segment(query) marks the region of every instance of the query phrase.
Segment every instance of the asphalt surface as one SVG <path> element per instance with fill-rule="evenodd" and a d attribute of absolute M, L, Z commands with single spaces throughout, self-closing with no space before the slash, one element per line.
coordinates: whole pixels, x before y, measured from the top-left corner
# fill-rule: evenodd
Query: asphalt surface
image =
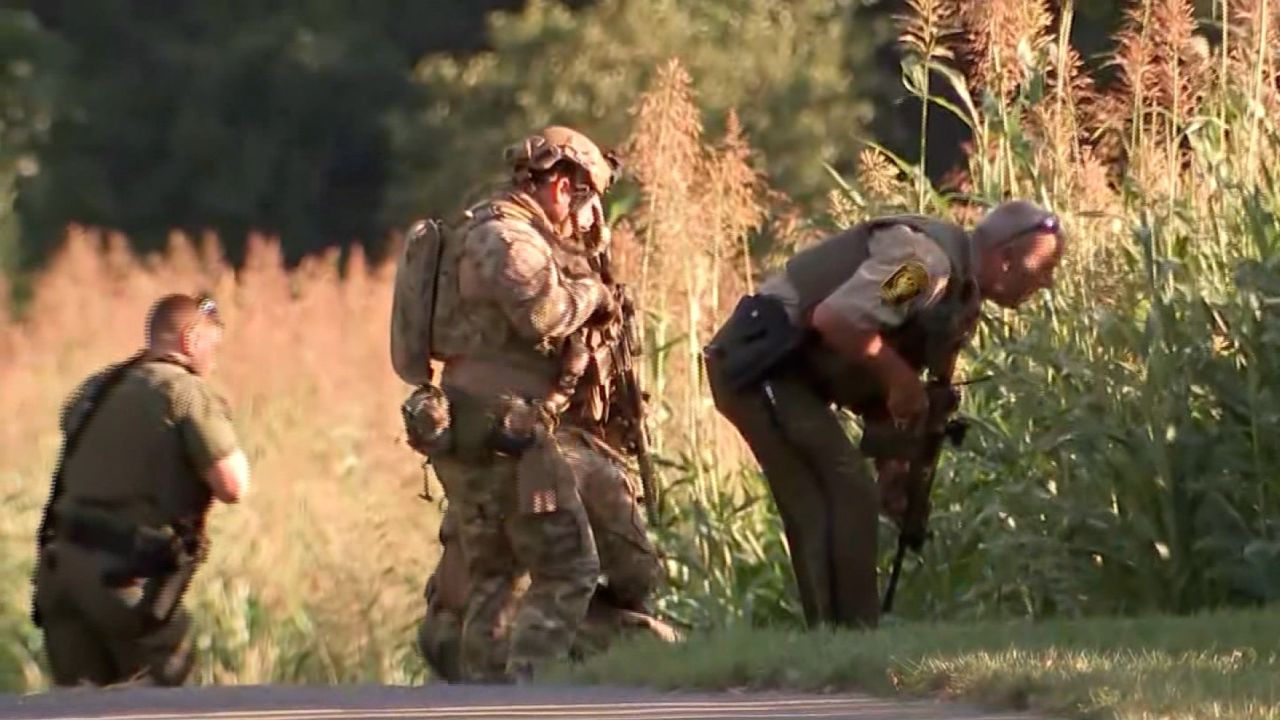
<path fill-rule="evenodd" d="M 248 686 L 160 689 L 125 688 L 100 690 L 78 689 L 28 695 L 0 695 L 0 718 L 51 719 L 184 720 L 197 717 L 219 720 L 344 720 L 358 718 L 465 718 L 469 720 L 552 718 L 619 720 L 694 720 L 732 718 L 883 720 L 1029 720 L 1034 716 L 1006 711 L 988 711 L 951 703 L 882 700 L 861 695 L 803 695 L 768 693 L 665 693 L 644 690 L 601 687 L 571 688 L 551 686 L 522 687 L 430 685 L 416 688 L 375 686 Z"/>

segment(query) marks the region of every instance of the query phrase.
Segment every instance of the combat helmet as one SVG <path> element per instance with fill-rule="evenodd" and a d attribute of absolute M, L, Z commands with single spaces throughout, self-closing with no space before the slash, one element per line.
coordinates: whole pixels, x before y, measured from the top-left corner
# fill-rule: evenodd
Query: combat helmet
<path fill-rule="evenodd" d="M 518 144 L 507 149 L 505 156 L 513 170 L 513 179 L 519 184 L 527 180 L 533 172 L 548 170 L 561 160 L 571 161 L 583 169 L 586 173 L 592 188 L 598 194 L 602 196 L 614 181 L 619 164 L 613 152 L 604 152 L 595 143 L 582 133 L 564 126 L 553 125 L 527 137 Z"/>

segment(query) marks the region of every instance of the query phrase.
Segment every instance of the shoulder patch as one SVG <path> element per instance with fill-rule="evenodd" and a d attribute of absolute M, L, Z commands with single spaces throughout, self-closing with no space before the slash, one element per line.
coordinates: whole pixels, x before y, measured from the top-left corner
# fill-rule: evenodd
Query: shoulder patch
<path fill-rule="evenodd" d="M 915 259 L 903 264 L 881 284 L 881 297 L 884 302 L 891 305 L 900 305 L 920 295 L 928 287 L 929 275 L 924 265 Z"/>

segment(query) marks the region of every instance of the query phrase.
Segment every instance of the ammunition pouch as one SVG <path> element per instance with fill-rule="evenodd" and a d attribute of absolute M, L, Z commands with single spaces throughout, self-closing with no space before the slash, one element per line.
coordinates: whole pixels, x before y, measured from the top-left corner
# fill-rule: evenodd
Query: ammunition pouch
<path fill-rule="evenodd" d="M 464 462 L 489 463 L 503 458 L 515 460 L 519 511 L 526 513 L 550 513 L 560 508 L 567 492 L 576 492 L 576 478 L 555 436 L 557 420 L 545 403 L 534 399 L 506 396 L 498 398 L 483 398 L 452 387 L 447 389 L 452 409 L 452 454 Z"/>
<path fill-rule="evenodd" d="M 560 509 L 569 493 L 576 493 L 576 477 L 563 452 L 555 435 L 556 419 L 545 405 L 534 400 L 511 398 L 505 401 L 496 417 L 489 436 L 490 447 L 500 455 L 516 458 L 517 495 L 519 512 L 527 514 L 553 513 Z"/>
<path fill-rule="evenodd" d="M 776 367 L 802 346 L 807 336 L 806 330 L 792 323 L 781 300 L 771 296 L 756 294 L 742 298 L 725 324 L 704 350 L 704 354 L 714 357 L 727 384 L 735 391 L 740 391 L 759 383 Z"/>
<path fill-rule="evenodd" d="M 499 455 L 507 457 L 520 457 L 531 448 L 554 427 L 555 419 L 542 404 L 534 400 L 522 398 L 504 398 L 495 409 L 487 440 L 489 448 Z"/>
<path fill-rule="evenodd" d="M 408 444 L 416 451 L 425 456 L 448 451 L 452 445 L 451 420 L 451 410 L 449 400 L 442 389 L 432 384 L 416 387 L 401 405 L 401 412 Z"/>

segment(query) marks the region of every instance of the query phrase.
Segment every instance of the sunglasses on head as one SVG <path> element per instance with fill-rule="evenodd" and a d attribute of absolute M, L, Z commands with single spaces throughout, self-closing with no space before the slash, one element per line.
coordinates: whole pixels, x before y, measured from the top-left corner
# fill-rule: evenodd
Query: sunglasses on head
<path fill-rule="evenodd" d="M 1033 227 L 1033 231 L 1050 233 L 1056 236 L 1062 234 L 1062 227 L 1059 219 L 1055 214 L 1050 214 L 1044 218 Z"/>
<path fill-rule="evenodd" d="M 199 314 L 211 320 L 220 328 L 223 324 L 219 312 L 217 304 L 213 298 L 207 295 L 199 295 L 196 297 L 197 303 L 197 310 Z"/>

